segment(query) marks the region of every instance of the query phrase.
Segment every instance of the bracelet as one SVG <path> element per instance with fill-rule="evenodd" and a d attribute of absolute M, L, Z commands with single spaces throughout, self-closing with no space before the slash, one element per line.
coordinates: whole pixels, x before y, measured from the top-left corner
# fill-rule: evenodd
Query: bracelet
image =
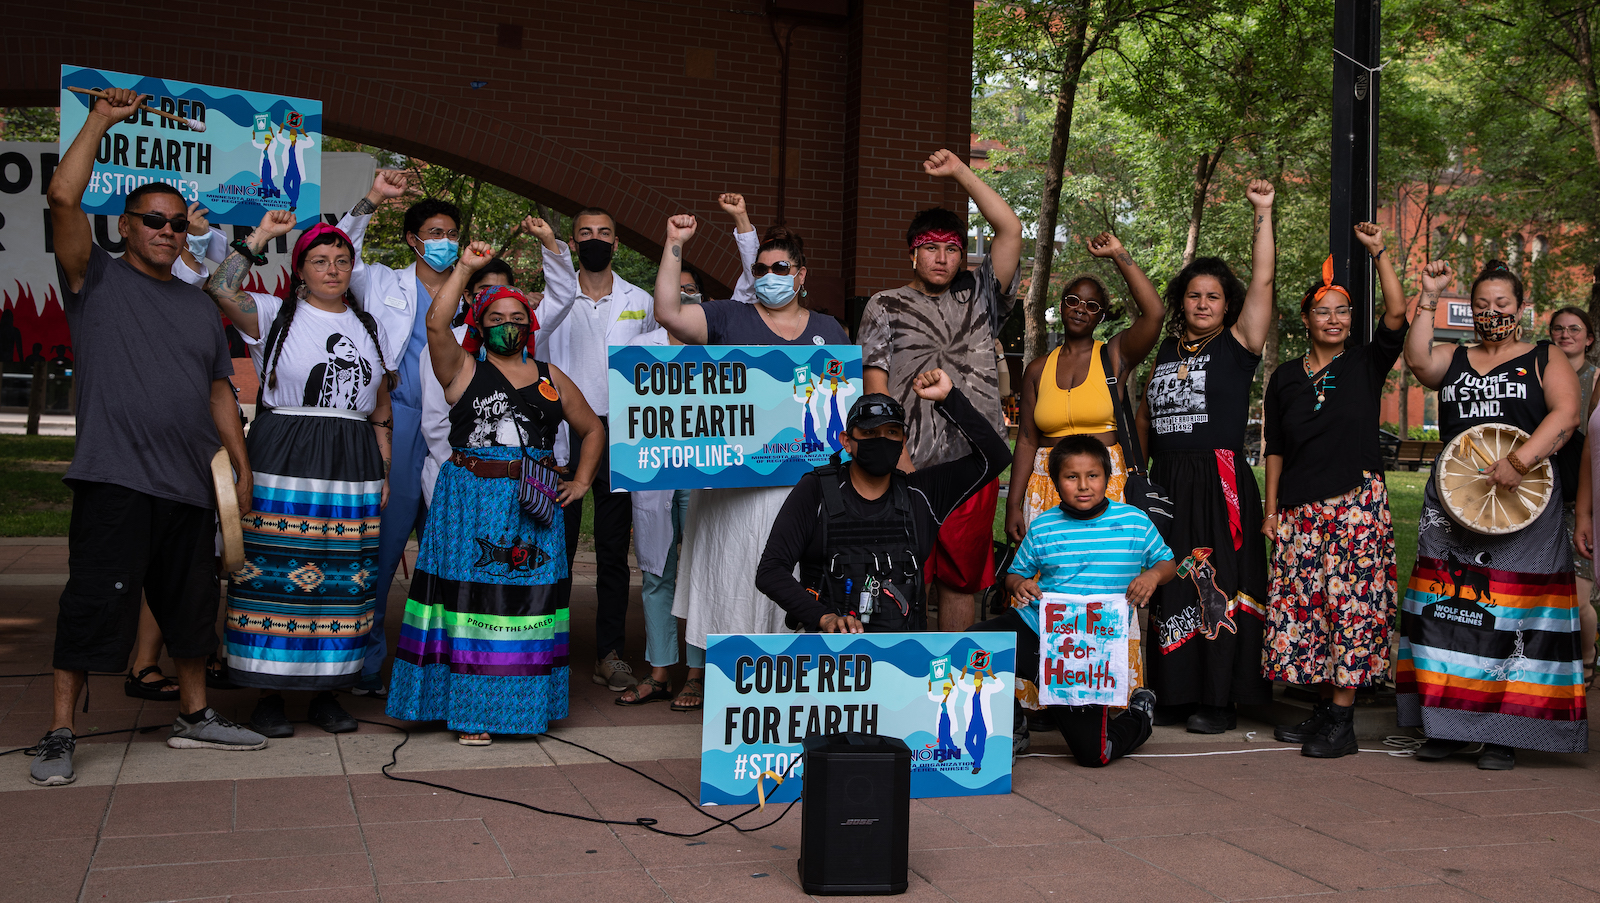
<path fill-rule="evenodd" d="M 1436 298 L 1432 305 L 1427 304 L 1419 299 L 1418 306 L 1418 310 L 1436 311 L 1438 306 L 1438 301 Z"/>
<path fill-rule="evenodd" d="M 1384 247 L 1379 250 L 1376 254 L 1369 254 L 1369 256 L 1372 260 L 1376 261 L 1381 258 L 1384 253 L 1388 248 Z"/>
<path fill-rule="evenodd" d="M 389 420 L 377 421 L 369 420 L 368 423 L 376 427 L 392 429 L 393 423 L 392 416 Z"/>
<path fill-rule="evenodd" d="M 257 253 L 252 251 L 247 243 L 242 239 L 236 239 L 230 243 L 230 247 L 245 257 L 256 265 L 267 265 L 268 259 L 264 253 Z"/>
<path fill-rule="evenodd" d="M 1519 475 L 1525 475 L 1529 472 L 1531 468 L 1523 463 L 1513 450 L 1506 455 L 1507 462 L 1517 471 Z"/>

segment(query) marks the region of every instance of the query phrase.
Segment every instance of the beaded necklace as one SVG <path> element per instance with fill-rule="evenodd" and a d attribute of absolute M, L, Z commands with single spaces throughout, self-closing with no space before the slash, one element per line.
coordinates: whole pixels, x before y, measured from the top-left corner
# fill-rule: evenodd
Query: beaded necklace
<path fill-rule="evenodd" d="M 1319 376 L 1314 377 L 1312 384 L 1317 400 L 1313 410 L 1318 413 L 1326 399 L 1327 392 L 1335 387 L 1332 377 L 1331 366 L 1345 352 L 1341 351 L 1332 357 Z M 1313 377 L 1313 372 L 1309 350 L 1303 357 L 1303 366 L 1305 374 L 1309 378 Z"/>

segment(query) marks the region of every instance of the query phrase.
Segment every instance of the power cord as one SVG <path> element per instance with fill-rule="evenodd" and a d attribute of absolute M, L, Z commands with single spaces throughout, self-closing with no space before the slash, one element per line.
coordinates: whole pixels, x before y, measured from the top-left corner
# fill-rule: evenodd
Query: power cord
<path fill-rule="evenodd" d="M 397 776 L 389 771 L 397 765 L 398 752 L 410 741 L 410 730 L 401 725 L 356 719 L 359 723 L 395 729 L 403 734 L 402 741 L 392 749 L 390 761 L 382 767 L 381 773 L 390 780 L 420 785 L 483 800 L 508 804 L 544 814 L 604 825 L 620 825 L 641 827 L 654 833 L 681 838 L 695 838 L 722 827 L 730 827 L 741 833 L 753 833 L 772 826 L 783 819 L 799 800 L 789 803 L 777 817 L 757 827 L 747 828 L 734 823 L 740 819 L 762 809 L 760 805 L 754 806 L 728 819 L 723 819 L 709 813 L 678 789 L 629 765 L 581 744 L 546 733 L 540 736 L 581 750 L 627 770 L 671 792 L 683 800 L 699 814 L 717 823 L 707 828 L 693 833 L 676 832 L 657 827 L 658 819 L 639 817 L 629 820 L 608 819 L 547 809 L 528 803 L 465 790 L 421 779 Z M 779 780 L 787 778 L 790 770 L 800 759 L 796 756 L 785 768 Z"/>

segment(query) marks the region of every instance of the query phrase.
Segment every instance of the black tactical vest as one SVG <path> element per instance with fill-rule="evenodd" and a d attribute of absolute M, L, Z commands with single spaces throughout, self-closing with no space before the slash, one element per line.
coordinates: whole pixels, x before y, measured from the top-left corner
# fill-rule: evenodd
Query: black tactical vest
<path fill-rule="evenodd" d="M 830 464 L 816 469 L 823 493 L 824 564 L 801 564 L 801 582 L 816 593 L 827 610 L 838 615 L 855 614 L 871 632 L 925 631 L 926 627 L 922 566 L 917 554 L 916 528 L 906 476 L 897 470 L 892 475 L 887 504 L 878 515 L 870 517 L 849 510 L 839 483 L 848 465 Z"/>

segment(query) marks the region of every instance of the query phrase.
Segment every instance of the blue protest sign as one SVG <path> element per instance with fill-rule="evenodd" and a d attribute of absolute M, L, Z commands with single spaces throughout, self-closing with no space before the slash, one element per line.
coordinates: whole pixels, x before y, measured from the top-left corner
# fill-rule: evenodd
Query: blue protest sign
<path fill-rule="evenodd" d="M 61 146 L 63 154 L 83 126 L 95 98 L 68 89 L 128 88 L 152 96 L 144 104 L 205 125 L 202 132 L 144 110 L 113 126 L 102 140 L 82 207 L 91 214 L 121 215 L 126 194 L 140 185 L 156 180 L 173 185 L 186 200 L 207 207 L 212 224 L 256 225 L 268 210 L 294 210 L 301 229 L 314 225 L 320 214 L 322 130 L 322 102 L 67 65 L 61 66 L 60 121 Z"/>
<path fill-rule="evenodd" d="M 708 639 L 702 745 L 701 804 L 757 803 L 758 783 L 768 802 L 786 802 L 799 797 L 802 742 L 807 736 L 855 730 L 904 740 L 912 751 L 911 795 L 918 798 L 1010 793 L 1015 637 L 1012 633 L 869 633 L 865 634 L 799 634 L 711 635 Z M 970 668 L 974 652 L 982 652 L 983 668 Z M 769 774 L 782 775 L 788 769 L 787 779 L 779 787 Z"/>
<path fill-rule="evenodd" d="M 611 485 L 617 490 L 791 486 L 842 447 L 840 436 L 851 403 L 863 390 L 860 346 L 820 345 L 744 346 L 629 346 L 609 347 L 610 439 Z"/>

